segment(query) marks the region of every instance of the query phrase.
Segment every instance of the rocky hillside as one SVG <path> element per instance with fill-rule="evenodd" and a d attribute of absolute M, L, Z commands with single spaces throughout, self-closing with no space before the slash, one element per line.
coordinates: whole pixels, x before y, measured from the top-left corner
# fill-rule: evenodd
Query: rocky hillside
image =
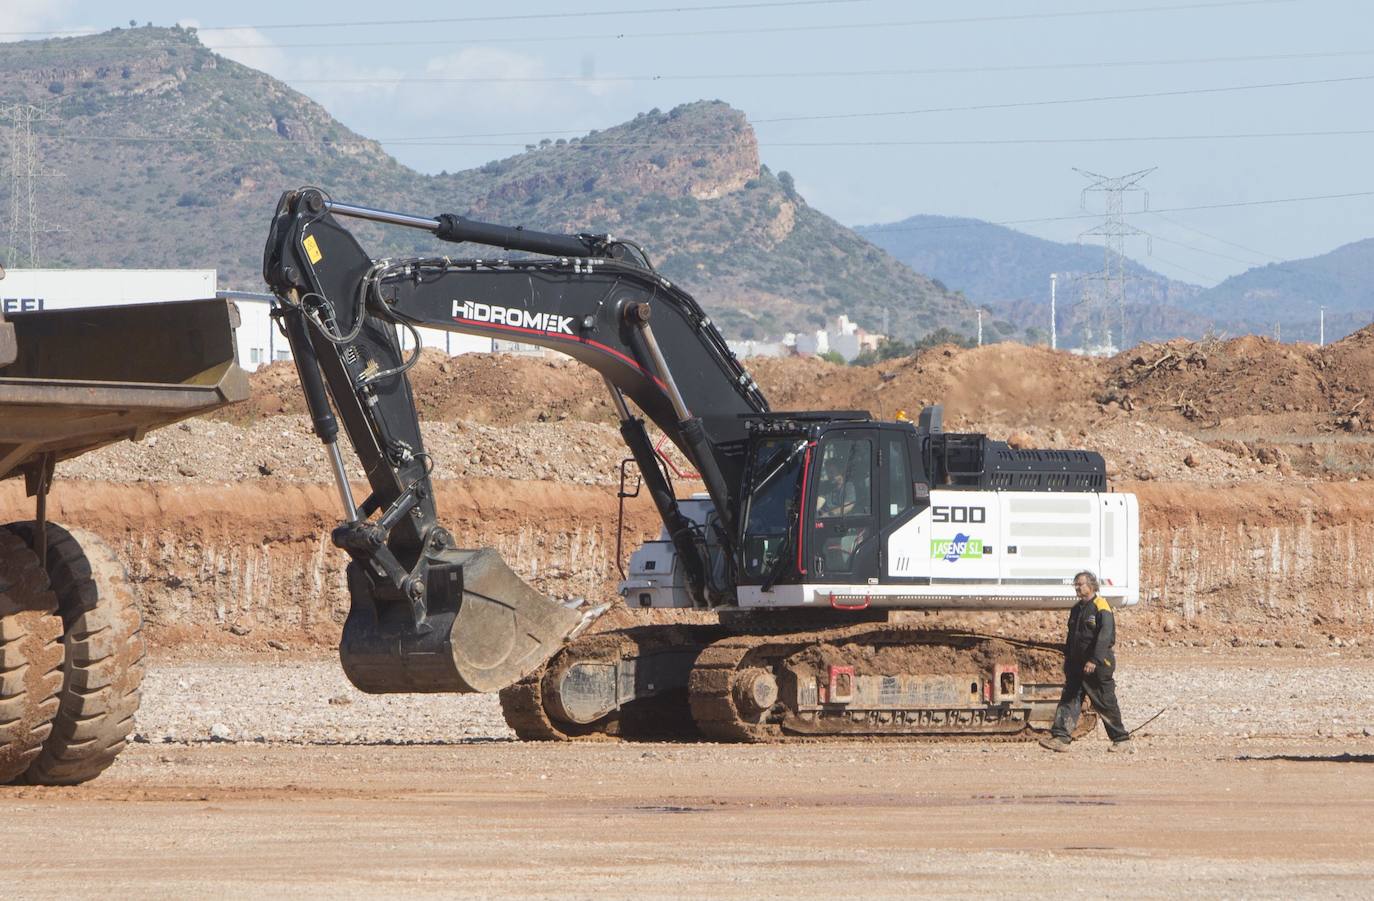
<path fill-rule="evenodd" d="M 430 176 L 408 170 L 376 144 L 346 129 L 317 104 L 273 78 L 209 52 L 188 29 L 118 29 L 96 36 L 6 44 L 0 60 L 0 97 L 7 101 L 56 102 L 54 122 L 38 126 L 43 164 L 66 177 L 46 186 L 45 219 L 61 230 L 44 238 L 43 264 L 62 266 L 215 266 L 227 286 L 256 289 L 267 222 L 280 191 L 309 182 L 357 203 L 430 213 L 449 212 L 545 230 L 608 231 L 643 244 L 662 271 L 698 297 L 731 337 L 762 337 L 818 324 L 842 311 L 875 331 L 887 311 L 893 334 L 916 338 L 940 325 L 971 330 L 971 307 L 961 299 L 806 204 L 785 173 L 773 173 L 761 163 L 753 130 L 742 113 L 717 100 L 646 113 L 625 124 L 569 141 L 544 141 L 521 154 L 468 171 Z M 361 239 L 377 255 L 419 249 L 419 236 L 363 228 Z"/>

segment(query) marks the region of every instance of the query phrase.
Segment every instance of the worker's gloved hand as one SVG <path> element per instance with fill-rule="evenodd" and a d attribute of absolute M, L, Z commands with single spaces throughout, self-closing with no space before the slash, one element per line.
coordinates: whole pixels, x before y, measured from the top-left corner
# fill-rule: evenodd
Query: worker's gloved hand
<path fill-rule="evenodd" d="M 1097 664 L 1093 661 L 1090 660 L 1085 663 L 1083 669 L 1083 673 L 1090 675 L 1096 672 L 1097 668 Z"/>

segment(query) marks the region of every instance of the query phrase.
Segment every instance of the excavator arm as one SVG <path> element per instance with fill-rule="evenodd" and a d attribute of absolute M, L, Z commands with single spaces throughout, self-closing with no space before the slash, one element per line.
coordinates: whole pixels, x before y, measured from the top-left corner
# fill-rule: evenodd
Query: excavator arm
<path fill-rule="evenodd" d="M 418 333 L 411 353 L 402 350 L 397 328 L 430 327 L 545 346 L 573 357 L 602 374 L 621 420 L 621 430 L 682 561 L 690 593 L 704 607 L 733 599 L 734 519 L 745 461 L 745 416 L 767 412 L 767 402 L 693 298 L 654 272 L 639 249 L 604 236 L 550 234 L 471 221 L 455 216 L 419 217 L 333 202 L 316 188 L 285 193 L 277 207 L 264 256 L 264 275 L 277 299 L 275 312 L 291 345 L 315 431 L 327 449 L 346 517 L 332 539 L 352 557 L 348 575 L 353 604 L 340 649 L 346 673 L 362 689 L 372 691 L 491 691 L 513 682 L 541 664 L 587 621 L 585 614 L 544 598 L 513 575 L 492 549 L 460 550 L 437 521 L 430 472 L 407 371 L 419 353 Z M 339 218 L 354 218 L 429 231 L 444 242 L 466 242 L 542 256 L 515 259 L 430 257 L 372 260 Z M 631 413 L 630 400 L 694 463 L 711 496 L 717 517 L 704 529 L 682 514 L 641 420 Z M 340 421 L 367 476 L 370 493 L 356 503 L 337 442 Z"/>

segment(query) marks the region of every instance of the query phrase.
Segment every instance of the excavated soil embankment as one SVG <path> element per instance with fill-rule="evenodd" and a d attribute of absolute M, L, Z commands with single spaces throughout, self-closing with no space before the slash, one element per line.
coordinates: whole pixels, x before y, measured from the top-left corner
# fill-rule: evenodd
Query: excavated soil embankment
<path fill-rule="evenodd" d="M 1261 338 L 1142 345 L 1105 361 L 1010 343 L 965 350 L 946 346 L 871 367 L 847 367 L 801 358 L 747 361 L 776 409 L 867 409 L 884 418 L 940 401 L 948 428 L 982 431 L 1024 447 L 1088 447 L 1103 452 L 1114 489 L 1135 491 L 1141 499 L 1143 606 L 1123 616 L 1123 638 L 1148 642 L 1326 645 L 1360 642 L 1374 620 L 1374 565 L 1361 550 L 1374 544 L 1374 440 L 1364 398 L 1374 391 L 1374 331 L 1366 330 L 1327 347 L 1283 345 Z M 278 362 L 253 375 L 253 400 L 209 419 L 192 421 L 61 464 L 51 517 L 94 530 L 117 547 L 133 576 L 156 643 L 188 640 L 237 646 L 334 642 L 346 607 L 342 554 L 327 539 L 338 515 L 328 469 L 305 419 L 293 368 Z M 438 482 L 440 519 L 467 546 L 496 546 L 522 577 L 554 597 L 612 598 L 617 580 L 615 478 L 625 453 L 596 373 L 569 360 L 495 355 L 445 356 L 427 351 L 411 373 Z M 914 616 L 1008 634 L 1055 637 L 1061 616 Z M 628 505 L 625 550 L 657 532 L 657 517 L 643 497 Z M 31 515 L 20 483 L 0 484 L 0 512 L 13 520 Z M 621 611 L 613 623 L 644 614 Z"/>
<path fill-rule="evenodd" d="M 1245 484 L 1228 488 L 1152 483 L 1123 486 L 1139 494 L 1142 514 L 1143 605 L 1122 615 L 1122 640 L 1151 642 L 1327 645 L 1366 642 L 1374 621 L 1374 563 L 1364 549 L 1374 545 L 1374 486 L 1343 484 L 1280 486 Z M 134 579 L 154 644 L 243 646 L 333 644 L 346 610 L 345 557 L 328 542 L 338 502 L 330 486 L 266 482 L 258 484 L 137 485 L 90 482 L 59 482 L 51 499 L 50 516 L 97 532 L 116 548 Z M 611 598 L 615 589 L 616 504 L 606 488 L 536 482 L 477 479 L 440 483 L 437 499 L 443 520 L 464 546 L 494 546 L 531 584 L 555 597 Z M 1030 637 L 1056 638 L 1062 617 L 1050 614 L 919 616 L 915 619 Z M 657 516 L 642 496 L 627 507 L 626 548 L 657 532 Z M 0 517 L 21 518 L 30 509 L 20 483 L 0 484 Z M 645 614 L 625 610 L 613 620 L 620 625 Z"/>

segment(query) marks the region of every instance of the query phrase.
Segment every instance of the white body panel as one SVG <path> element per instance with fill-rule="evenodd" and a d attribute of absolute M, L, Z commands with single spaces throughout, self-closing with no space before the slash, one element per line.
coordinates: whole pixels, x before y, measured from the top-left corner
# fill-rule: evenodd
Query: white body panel
<path fill-rule="evenodd" d="M 871 606 L 904 609 L 1062 609 L 1075 604 L 1072 577 L 1081 570 L 1095 571 L 1101 582 L 1100 595 L 1116 607 L 1135 605 L 1139 598 L 1139 531 L 1137 499 L 1132 494 L 935 490 L 929 508 L 889 535 L 882 559 L 884 571 L 874 583 L 778 585 L 766 593 L 758 586 L 739 586 L 740 607 L 831 606 L 853 608 Z M 664 536 L 639 548 L 631 558 L 629 577 L 620 587 L 629 606 L 690 607 L 671 543 Z M 708 500 L 696 498 L 683 502 L 684 513 L 700 523 L 710 509 Z"/>

